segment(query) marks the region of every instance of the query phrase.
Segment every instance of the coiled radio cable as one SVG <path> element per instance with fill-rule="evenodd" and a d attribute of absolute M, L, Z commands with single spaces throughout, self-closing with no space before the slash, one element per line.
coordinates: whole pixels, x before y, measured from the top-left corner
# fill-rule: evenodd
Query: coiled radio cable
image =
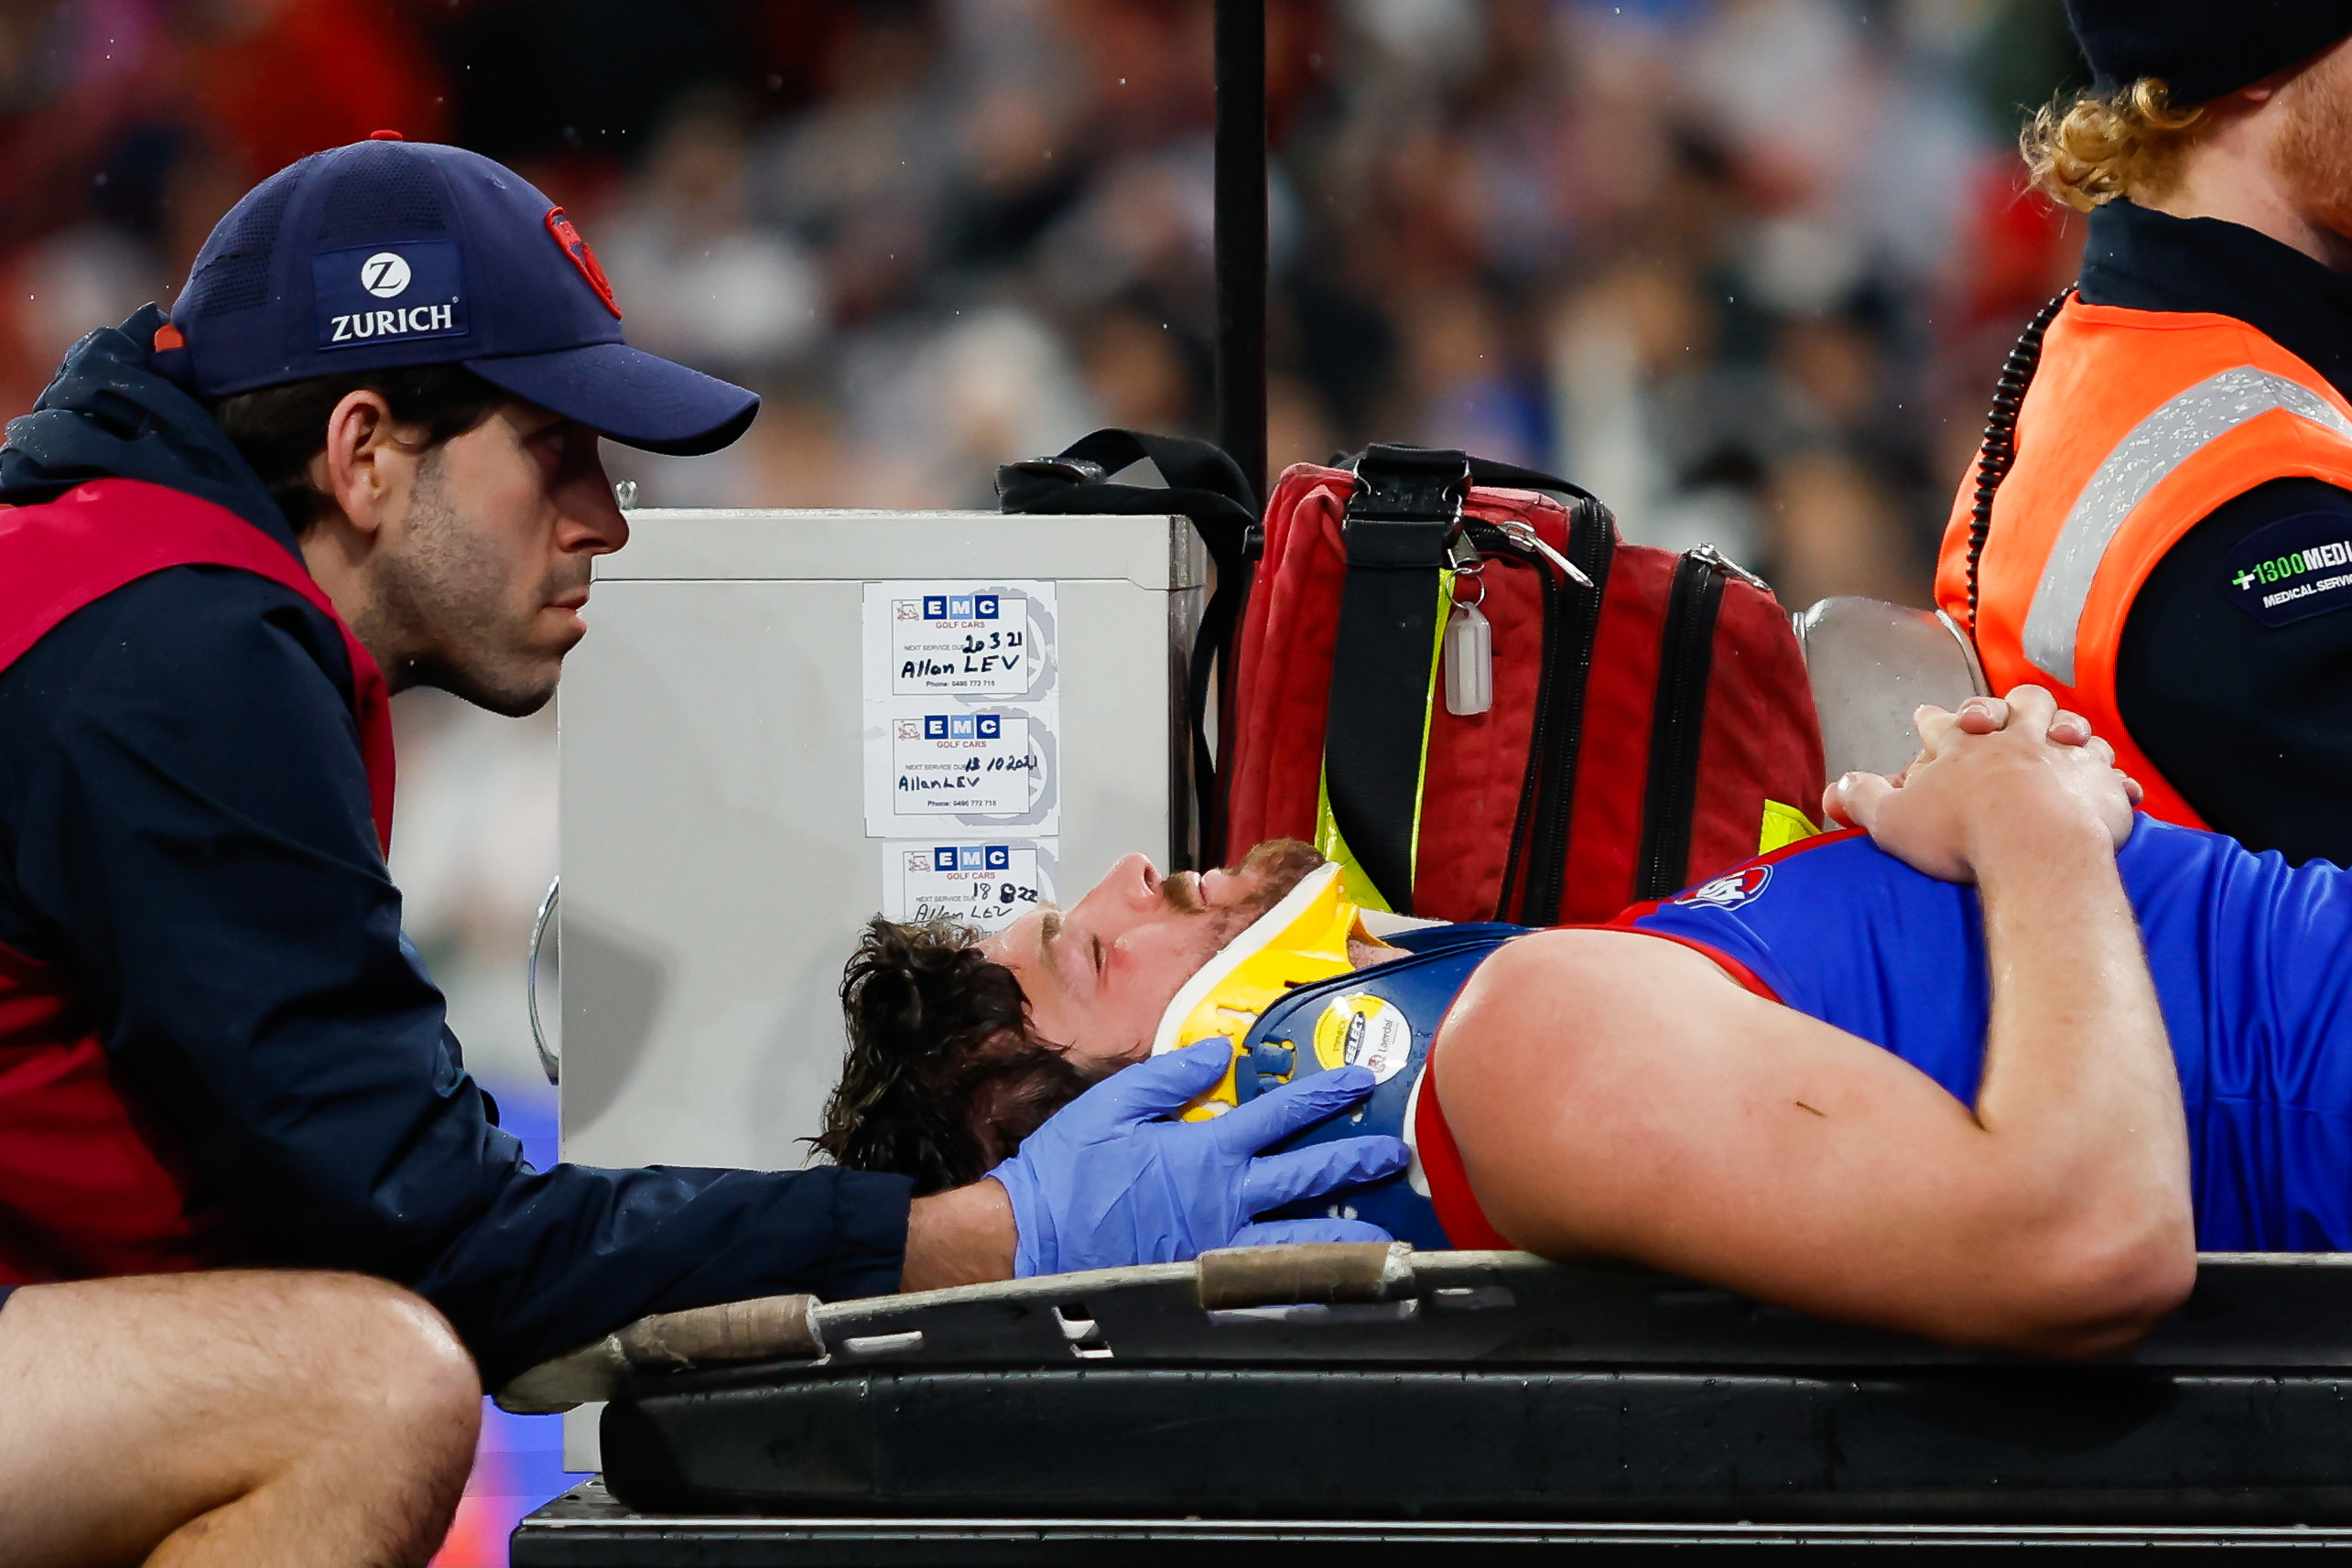
<path fill-rule="evenodd" d="M 1989 536 L 1995 497 L 2017 460 L 2016 432 L 2022 400 L 2037 371 L 2048 329 L 2077 290 L 2071 284 L 2040 309 L 2023 331 L 2002 365 L 1980 450 L 1975 497 L 1971 515 L 1967 579 L 1970 638 L 1975 638 L 1978 619 L 1979 562 Z"/>

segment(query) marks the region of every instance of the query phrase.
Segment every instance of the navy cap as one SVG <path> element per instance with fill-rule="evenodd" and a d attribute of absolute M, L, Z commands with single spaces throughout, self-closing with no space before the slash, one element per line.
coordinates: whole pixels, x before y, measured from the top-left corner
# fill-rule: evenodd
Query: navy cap
<path fill-rule="evenodd" d="M 2112 92 L 2151 76 L 2166 81 L 2175 106 L 2196 105 L 2241 89 L 2308 59 L 2352 34 L 2352 6 L 2344 0 L 2237 0 L 2226 5 L 2211 0 L 2066 0 L 2065 11 L 2102 92 Z"/>
<path fill-rule="evenodd" d="M 668 454 L 703 454 L 729 444 L 748 427 L 760 405 L 753 393 L 626 345 L 619 307 L 594 255 L 560 208 L 513 171 L 472 151 L 378 135 L 308 157 L 264 180 L 237 203 L 207 238 L 157 346 L 158 366 L 207 399 L 313 377 L 393 367 L 457 362 L 496 386 L 631 446 Z"/>

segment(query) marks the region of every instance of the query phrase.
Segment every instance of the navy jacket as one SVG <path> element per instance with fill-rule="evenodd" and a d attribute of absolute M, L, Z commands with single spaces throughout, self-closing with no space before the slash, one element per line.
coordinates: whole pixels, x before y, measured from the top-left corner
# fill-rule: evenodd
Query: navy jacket
<path fill-rule="evenodd" d="M 88 605 L 0 675 L 0 942 L 72 971 L 121 1080 L 179 1133 L 269 1262 L 370 1271 L 416 1288 L 449 1315 L 494 1389 L 525 1366 L 590 1341 L 642 1314 L 794 1291 L 836 1299 L 894 1290 L 901 1267 L 910 1184 L 901 1177 L 822 1168 L 798 1173 L 530 1166 L 463 1065 L 438 991 L 400 930 L 400 900 L 375 843 L 349 697 L 352 672 L 336 627 L 293 592 L 245 572 L 193 566 L 153 574 Z M 11 422 L 0 455 L 0 502 L 35 504 L 93 477 L 143 480 L 212 500 L 291 546 L 288 522 L 203 407 L 151 368 L 145 347 L 159 319 L 151 308 L 79 344 L 33 414 Z"/>

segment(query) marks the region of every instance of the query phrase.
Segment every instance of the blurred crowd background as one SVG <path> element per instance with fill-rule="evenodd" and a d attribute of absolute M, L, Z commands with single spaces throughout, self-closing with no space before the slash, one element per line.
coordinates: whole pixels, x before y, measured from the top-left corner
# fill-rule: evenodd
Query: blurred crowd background
<path fill-rule="evenodd" d="M 993 468 L 1110 424 L 1206 435 L 1209 425 L 1211 23 L 1206 0 L 0 0 L 0 416 L 28 409 L 68 345 L 150 298 L 169 302 L 209 227 L 253 181 L 301 155 L 384 128 L 469 146 L 516 166 L 572 213 L 613 279 L 631 341 L 759 388 L 767 406 L 743 442 L 706 460 L 609 456 L 653 505 L 989 507 Z M 1274 468 L 1388 439 L 1457 447 L 1567 474 L 1606 499 L 1633 538 L 1681 546 L 1709 540 L 1769 578 L 1793 608 L 1837 591 L 1926 603 L 1934 543 L 1980 429 L 1995 369 L 2021 324 L 2074 272 L 2082 226 L 2021 189 L 2015 127 L 2081 71 L 2052 0 L 1268 0 L 1274 267 L 1270 440 Z M 546 1117 L 521 997 L 531 912 L 555 867 L 553 715 L 509 722 L 422 692 L 401 699 L 402 789 L 394 867 L 471 1061 L 520 1112 Z"/>
<path fill-rule="evenodd" d="M 719 460 L 621 463 L 655 501 L 699 504 L 988 505 L 992 468 L 1105 422 L 1198 431 L 1207 424 L 1211 110 L 1209 0 L 9 0 L 0 6 L 0 408 L 22 409 L 79 333 L 173 290 L 213 219 L 253 180 L 303 153 L 385 126 L 471 146 L 520 166 L 580 221 L 618 287 L 633 341 L 756 385 L 770 400 L 750 438 Z M 1637 537 L 1711 537 L 1803 601 L 1842 588 L 1918 597 L 1930 539 L 1976 433 L 1999 348 L 2072 265 L 2065 225 L 2017 190 L 2014 125 L 2076 69 L 2054 0 L 1272 0 L 1276 462 L 1404 438 L 1563 469 L 1605 496 Z"/>
<path fill-rule="evenodd" d="M 27 408 L 74 338 L 175 291 L 209 227 L 252 181 L 301 155 L 383 128 L 469 146 L 515 165 L 574 214 L 612 276 L 633 342 L 756 386 L 767 406 L 743 442 L 705 460 L 610 454 L 652 505 L 990 506 L 993 468 L 1108 423 L 1205 435 L 1209 424 L 1211 5 L 1198 0 L 0 0 L 0 414 Z M 1843 590 L 1924 603 L 1934 542 L 1980 428 L 1995 367 L 2021 323 L 2073 272 L 2082 225 L 2020 189 L 2015 126 L 2080 70 L 2053 0 L 1274 0 L 1268 5 L 1274 259 L 1271 452 L 1275 468 L 1384 439 L 1457 447 L 1567 474 L 1607 499 L 1631 537 L 1678 546 L 1710 540 L 1771 579 L 1793 608 Z M 554 861 L 549 719 L 511 725 L 422 694 L 406 700 L 400 873 L 415 933 L 457 997 L 461 1032 L 485 1069 L 524 1075 L 518 943 Z"/>

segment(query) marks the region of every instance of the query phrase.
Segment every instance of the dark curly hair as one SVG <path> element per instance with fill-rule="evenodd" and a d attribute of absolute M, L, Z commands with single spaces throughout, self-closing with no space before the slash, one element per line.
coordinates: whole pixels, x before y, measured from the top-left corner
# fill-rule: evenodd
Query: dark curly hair
<path fill-rule="evenodd" d="M 840 992 L 850 1040 L 842 1075 L 826 1108 L 823 1130 L 812 1141 L 840 1167 L 900 1173 L 915 1179 L 916 1195 L 968 1184 L 1010 1156 L 1027 1135 L 1089 1086 L 1058 1050 L 1032 1033 L 1026 999 L 1013 971 L 982 957 L 978 932 L 947 921 L 906 925 L 875 918 L 846 967 Z"/>

